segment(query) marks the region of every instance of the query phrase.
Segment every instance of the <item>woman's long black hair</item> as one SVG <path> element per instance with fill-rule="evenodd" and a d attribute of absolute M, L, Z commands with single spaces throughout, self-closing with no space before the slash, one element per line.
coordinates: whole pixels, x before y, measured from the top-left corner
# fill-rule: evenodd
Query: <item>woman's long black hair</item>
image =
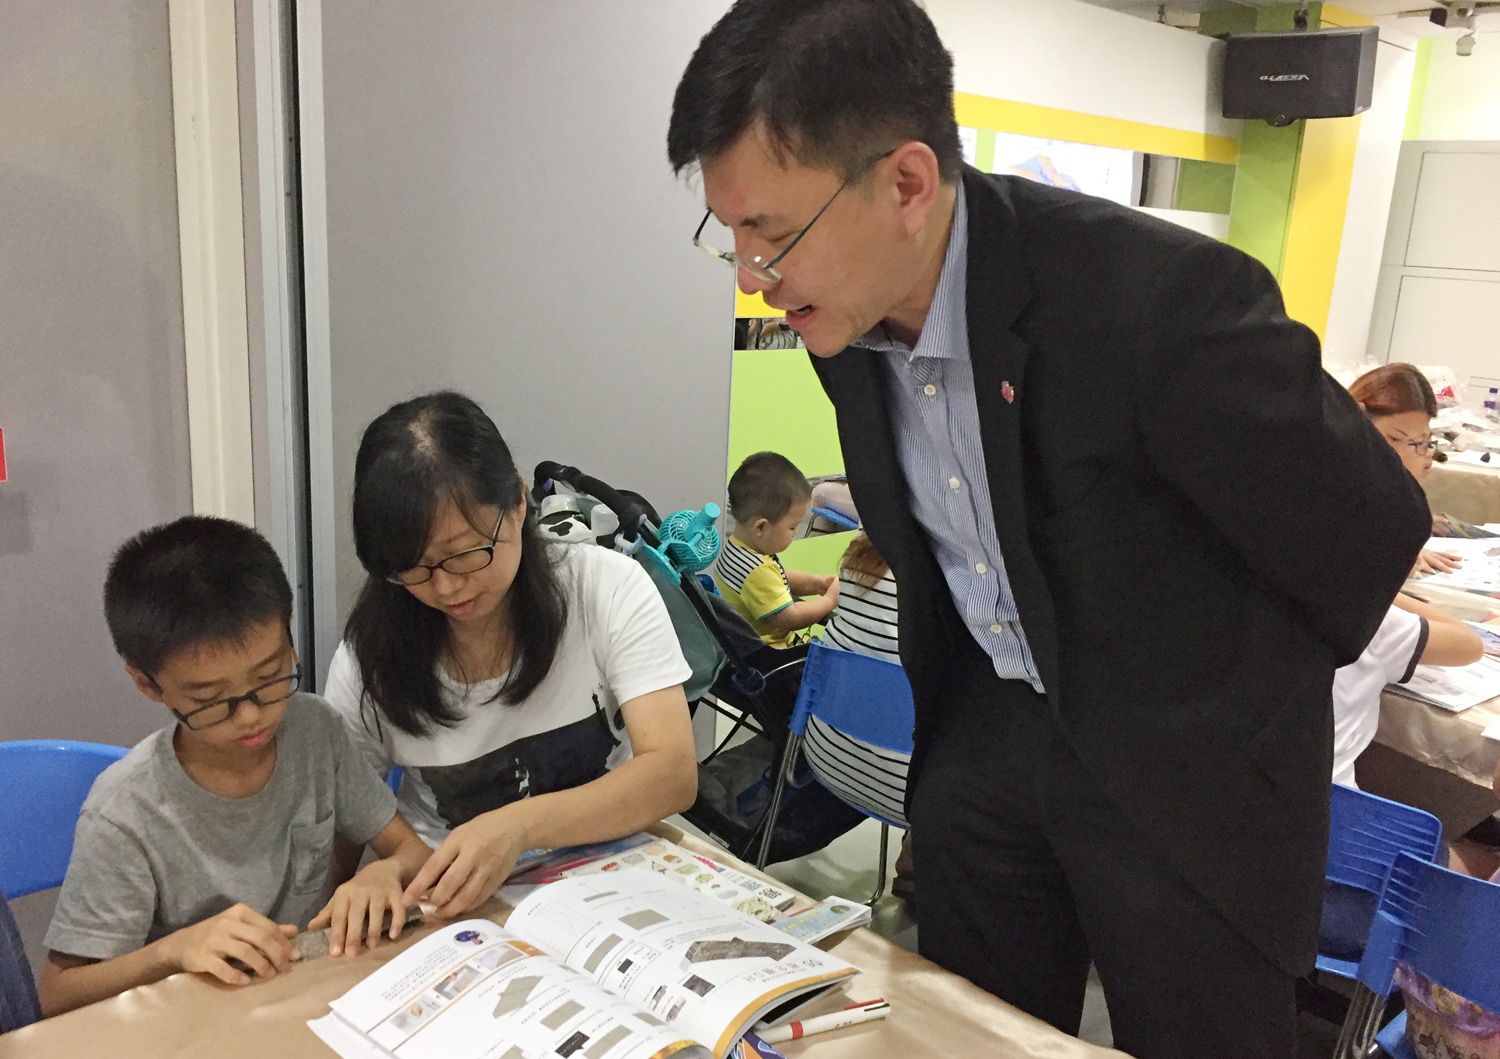
<path fill-rule="evenodd" d="M 471 398 L 446 390 L 397 404 L 375 419 L 364 431 L 356 460 L 353 505 L 353 528 L 357 555 L 368 576 L 346 625 L 345 636 L 358 664 L 366 695 L 390 724 L 414 736 L 457 723 L 462 717 L 442 699 L 438 668 L 449 642 L 448 619 L 387 578 L 421 560 L 440 509 L 450 501 L 477 527 L 473 509 L 489 504 L 510 513 L 522 499 L 524 486 L 509 449 L 492 420 Z M 525 700 L 549 673 L 567 620 L 566 602 L 546 546 L 529 516 L 522 524 L 520 564 L 505 605 L 509 608 L 513 645 L 510 669 L 494 699 L 513 704 Z"/>

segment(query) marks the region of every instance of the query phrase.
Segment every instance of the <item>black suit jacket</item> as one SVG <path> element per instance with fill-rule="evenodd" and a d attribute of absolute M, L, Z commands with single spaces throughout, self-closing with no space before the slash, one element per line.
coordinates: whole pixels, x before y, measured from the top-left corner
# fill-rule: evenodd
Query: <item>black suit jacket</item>
<path fill-rule="evenodd" d="M 1295 974 L 1312 968 L 1327 840 L 1331 762 L 1331 682 L 1334 668 L 1354 660 L 1368 643 L 1430 530 L 1423 491 L 1343 388 L 1322 371 L 1317 336 L 1285 315 L 1275 279 L 1252 258 L 1223 244 L 1108 202 L 965 167 L 968 217 L 967 324 L 987 475 L 1005 567 L 1051 708 L 1084 763 L 1176 869 L 1272 959 Z M 910 506 L 891 428 L 880 355 L 853 348 L 813 363 L 835 407 L 850 485 L 865 525 L 900 584 L 900 648 L 918 707 L 913 789 L 957 659 L 975 649 Z"/>

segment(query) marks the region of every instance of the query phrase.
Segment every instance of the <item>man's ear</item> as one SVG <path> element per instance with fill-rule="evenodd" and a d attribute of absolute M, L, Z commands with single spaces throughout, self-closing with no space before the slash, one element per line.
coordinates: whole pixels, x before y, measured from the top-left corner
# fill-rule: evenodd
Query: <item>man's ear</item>
<path fill-rule="evenodd" d="M 897 148 L 886 162 L 891 174 L 890 178 L 908 235 L 913 235 L 924 227 L 937 201 L 941 183 L 940 168 L 935 154 L 929 146 L 918 141 L 910 141 Z"/>
<path fill-rule="evenodd" d="M 165 704 L 159 687 L 153 679 L 143 671 L 127 663 L 124 668 L 142 694 L 153 701 Z"/>

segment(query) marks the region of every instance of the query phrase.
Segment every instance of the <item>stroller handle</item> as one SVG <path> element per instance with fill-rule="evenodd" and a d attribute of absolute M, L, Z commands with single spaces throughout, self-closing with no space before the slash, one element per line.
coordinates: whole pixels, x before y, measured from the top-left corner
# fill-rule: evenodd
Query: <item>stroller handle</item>
<path fill-rule="evenodd" d="M 536 465 L 533 480 L 537 488 L 549 480 L 561 481 L 581 492 L 594 497 L 615 512 L 620 520 L 620 533 L 626 541 L 634 541 L 639 534 L 642 522 L 649 520 L 650 513 L 638 503 L 602 481 L 586 474 L 577 468 L 550 461 L 544 461 Z"/>

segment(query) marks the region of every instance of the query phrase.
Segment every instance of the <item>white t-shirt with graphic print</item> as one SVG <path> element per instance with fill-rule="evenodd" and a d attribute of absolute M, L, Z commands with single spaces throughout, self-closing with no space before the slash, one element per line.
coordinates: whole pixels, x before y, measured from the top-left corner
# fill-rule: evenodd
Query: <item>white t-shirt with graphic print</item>
<path fill-rule="evenodd" d="M 438 668 L 445 701 L 462 719 L 451 727 L 434 726 L 423 736 L 396 730 L 364 696 L 358 665 L 349 646 L 341 643 L 332 661 L 324 696 L 344 717 L 366 757 L 383 776 L 397 765 L 405 771 L 398 799 L 400 811 L 429 845 L 437 846 L 453 826 L 519 798 L 579 786 L 630 759 L 631 751 L 619 704 L 684 682 L 691 674 L 662 599 L 646 572 L 632 559 L 593 544 L 551 544 L 568 607 L 567 623 L 549 674 L 523 703 L 490 702 L 503 678 L 462 685 Z"/>

